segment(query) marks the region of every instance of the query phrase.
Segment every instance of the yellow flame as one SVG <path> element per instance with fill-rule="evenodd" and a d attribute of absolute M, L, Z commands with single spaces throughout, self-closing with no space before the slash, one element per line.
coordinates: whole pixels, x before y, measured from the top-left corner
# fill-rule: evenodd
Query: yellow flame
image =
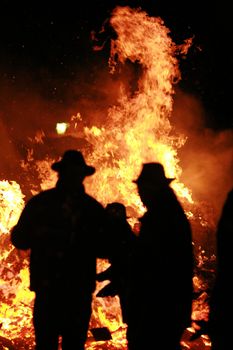
<path fill-rule="evenodd" d="M 113 201 L 121 201 L 131 210 L 132 218 L 140 216 L 145 210 L 136 191 L 136 186 L 132 181 L 137 177 L 144 162 L 158 161 L 164 165 L 167 177 L 177 178 L 173 185 L 175 190 L 180 197 L 192 203 L 191 191 L 180 181 L 181 170 L 178 157 L 178 149 L 184 145 L 186 138 L 182 135 L 177 135 L 170 122 L 173 105 L 174 83 L 181 79 L 176 54 L 179 49 L 183 54 L 187 49 L 187 41 L 184 48 L 176 46 L 169 35 L 169 31 L 160 18 L 151 18 L 145 12 L 127 7 L 118 7 L 113 11 L 110 23 L 117 34 L 117 38 L 111 42 L 110 72 L 114 72 L 118 63 L 124 64 L 126 60 L 138 63 L 142 67 L 137 89 L 133 95 L 128 93 L 123 86 L 117 104 L 109 109 L 104 127 L 91 126 L 83 128 L 83 134 L 88 142 L 93 145 L 93 152 L 85 155 L 88 163 L 93 165 L 97 168 L 97 172 L 86 180 L 87 189 L 103 204 Z M 10 254 L 15 254 L 14 264 L 5 273 L 8 277 L 0 282 L 4 287 L 9 299 L 1 306 L 0 320 L 3 325 L 0 334 L 11 339 L 22 336 L 23 328 L 30 338 L 27 342 L 33 345 L 31 309 L 32 294 L 26 292 L 25 288 L 28 284 L 28 267 L 26 258 L 19 277 L 14 276 L 18 259 L 15 251 L 8 242 L 7 253 L 2 256 L 1 266 L 9 268 L 7 261 Z M 120 338 L 116 336 L 112 341 L 116 348 L 126 349 L 125 330 L 121 317 L 118 298 L 109 300 L 94 300 L 92 325 L 108 326 L 112 332 L 121 329 Z M 0 231 L 5 234 L 15 224 L 23 206 L 23 197 L 18 184 L 2 182 L 0 187 L 1 203 L 1 224 Z M 51 188 L 54 184 L 57 176 L 51 170 L 52 159 L 47 159 L 35 163 L 41 178 L 41 189 Z M 57 133 L 64 134 L 68 128 L 68 123 L 57 123 Z M 72 120 L 74 124 L 73 132 L 80 132 L 77 128 L 77 123 L 81 122 L 81 116 L 79 112 Z M 94 344 L 87 343 L 87 349 L 93 349 Z M 9 185 L 13 189 L 13 193 L 9 191 Z M 9 277 L 13 283 L 9 285 Z"/>
<path fill-rule="evenodd" d="M 143 162 L 159 161 L 164 165 L 167 177 L 177 178 L 173 185 L 177 194 L 192 203 L 191 191 L 182 184 L 179 180 L 182 172 L 177 155 L 178 148 L 182 147 L 186 140 L 185 136 L 176 134 L 171 125 L 170 120 L 173 105 L 174 83 L 180 79 L 180 75 L 176 53 L 178 49 L 172 41 L 169 35 L 169 31 L 160 18 L 151 18 L 144 12 L 140 10 L 134 10 L 128 7 L 117 7 L 113 12 L 110 22 L 117 34 L 117 39 L 112 41 L 110 62 L 111 72 L 115 69 L 118 62 L 123 63 L 128 59 L 141 65 L 142 71 L 137 90 L 132 97 L 123 88 L 117 105 L 109 109 L 106 123 L 104 128 L 93 127 L 84 129 L 87 141 L 93 145 L 93 151 L 88 160 L 93 163 L 99 171 L 87 181 L 88 189 L 96 195 L 98 199 L 104 203 L 114 200 L 122 201 L 125 205 L 131 207 L 140 215 L 144 210 L 136 191 L 136 187 L 131 181 L 137 177 Z M 114 57 L 118 57 L 117 63 Z"/>
<path fill-rule="evenodd" d="M 20 261 L 16 249 L 13 248 L 10 242 L 9 235 L 10 230 L 17 222 L 20 214 L 24 206 L 24 196 L 18 184 L 13 181 L 9 182 L 5 180 L 0 182 L 0 243 L 2 248 L 4 249 L 0 257 L 0 297 L 1 301 L 0 316 L 0 325 L 1 323 L 0 335 L 11 339 L 19 337 L 19 334 L 23 335 L 27 329 L 28 337 L 32 338 L 33 331 L 31 321 L 33 293 L 29 292 L 29 276 L 27 259 L 22 264 Z"/>
<path fill-rule="evenodd" d="M 8 233 L 11 228 L 16 224 L 20 214 L 24 206 L 24 199 L 23 201 L 24 196 L 21 191 L 20 186 L 14 181 L 9 182 L 6 180 L 2 180 L 4 181 L 0 181 L 0 233 Z"/>

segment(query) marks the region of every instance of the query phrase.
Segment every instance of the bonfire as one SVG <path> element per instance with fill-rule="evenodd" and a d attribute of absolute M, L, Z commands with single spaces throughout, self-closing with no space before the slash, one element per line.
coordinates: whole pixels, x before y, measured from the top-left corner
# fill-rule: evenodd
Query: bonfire
<path fill-rule="evenodd" d="M 170 32 L 161 18 L 150 17 L 143 10 L 126 7 L 116 7 L 113 11 L 109 22 L 116 34 L 116 39 L 112 39 L 109 63 L 109 74 L 113 74 L 129 61 L 140 66 L 140 72 L 135 89 L 129 92 L 123 83 L 117 103 L 109 108 L 103 126 L 92 125 L 88 127 L 78 110 L 76 116 L 72 116 L 69 123 L 59 121 L 55 127 L 60 137 L 71 134 L 80 136 L 91 146 L 82 150 L 88 163 L 96 167 L 96 174 L 85 180 L 86 190 L 105 206 L 108 202 L 117 201 L 122 202 L 127 208 L 128 219 L 136 235 L 138 219 L 145 211 L 132 180 L 138 177 L 143 162 L 161 162 L 164 166 L 167 177 L 176 179 L 171 183 L 184 207 L 193 227 L 193 234 L 196 257 L 196 268 L 194 280 L 195 294 L 193 305 L 193 326 L 185 332 L 182 343 L 185 349 L 191 349 L 193 344 L 190 338 L 197 331 L 199 322 L 208 320 L 208 293 L 214 272 L 214 257 L 206 256 L 205 250 L 197 242 L 198 235 L 213 232 L 212 220 L 192 197 L 192 191 L 180 180 L 182 172 L 179 162 L 179 149 L 185 146 L 187 136 L 178 134 L 172 124 L 173 99 L 175 91 L 174 86 L 181 78 L 179 67 L 179 57 L 186 54 L 193 41 L 189 38 L 181 45 L 177 45 L 171 40 Z M 27 199 L 22 190 L 22 184 L 2 178 L 0 182 L 0 228 L 1 254 L 0 275 L 1 279 L 0 300 L 0 344 L 5 349 L 29 350 L 34 348 L 34 336 L 32 324 L 32 312 L 34 293 L 29 291 L 28 256 L 12 247 L 9 238 L 11 228 L 15 225 Z M 86 350 L 103 349 L 128 349 L 125 336 L 126 326 L 122 321 L 118 297 L 94 298 L 92 315 Z M 31 182 L 31 195 L 55 185 L 56 176 L 49 166 L 56 160 L 50 153 L 42 160 L 34 160 L 33 149 L 28 151 L 29 157 L 21 162 L 22 170 L 29 178 L 32 171 L 37 174 L 37 186 Z M 91 329 L 105 327 L 111 332 L 111 340 L 96 340 Z M 210 342 L 206 335 L 200 335 L 196 349 L 209 348 Z M 108 266 L 108 261 L 101 260 L 97 264 L 100 272 Z M 43 147 L 43 138 L 47 137 L 45 131 L 40 139 Z M 97 291 L 103 286 L 98 283 Z M 98 49 L 98 42 L 95 42 L 95 49 Z M 67 143 L 66 148 L 71 148 Z"/>

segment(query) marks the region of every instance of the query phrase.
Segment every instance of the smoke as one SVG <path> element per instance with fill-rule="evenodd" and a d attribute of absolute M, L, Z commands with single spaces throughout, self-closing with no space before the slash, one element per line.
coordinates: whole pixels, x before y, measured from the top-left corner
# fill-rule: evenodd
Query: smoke
<path fill-rule="evenodd" d="M 42 97 L 39 90 L 39 85 L 30 78 L 29 75 L 24 72 L 1 81 L 0 88 L 0 102 L 1 108 L 0 115 L 1 137 L 1 148 L 0 152 L 1 160 L 1 164 L 0 168 L 1 172 L 1 177 L 7 177 L 12 180 L 12 178 L 19 170 L 21 160 L 26 159 L 28 147 L 29 149 L 31 141 L 39 131 L 45 130 L 45 132 L 49 131 L 53 126 L 56 114 L 58 119 L 62 111 L 58 104 L 56 104 L 56 109 L 53 101 Z"/>
<path fill-rule="evenodd" d="M 183 172 L 182 177 L 182 181 L 190 188 L 193 193 L 194 200 L 207 203 L 213 207 L 217 220 L 219 216 L 228 191 L 233 187 L 233 130 L 214 130 L 206 127 L 207 113 L 199 100 L 195 97 L 179 90 L 178 89 L 175 96 L 174 107 L 171 122 L 177 131 L 188 137 L 186 143 L 179 152 L 180 162 Z"/>
<path fill-rule="evenodd" d="M 103 126 L 107 118 L 108 108 L 116 104 L 122 84 L 126 85 L 133 77 L 132 68 L 124 68 L 123 74 L 115 76 L 109 74 L 108 66 L 104 67 L 102 63 L 98 64 L 98 59 L 94 66 L 83 68 L 77 67 L 73 73 L 73 77 L 57 77 L 46 71 L 17 71 L 14 75 L 8 74 L 1 68 L 3 78 L 0 83 L 0 131 L 1 143 L 0 154 L 1 158 L 0 167 L 0 179 L 17 180 L 21 168 L 20 162 L 27 159 L 30 150 L 34 159 L 47 157 L 54 158 L 60 156 L 68 148 L 81 148 L 87 145 L 82 132 L 83 126 Z M 76 131 L 76 135 L 68 133 L 62 137 L 56 134 L 56 123 L 61 121 L 69 123 L 72 117 L 76 115 L 80 113 L 82 120 Z"/>

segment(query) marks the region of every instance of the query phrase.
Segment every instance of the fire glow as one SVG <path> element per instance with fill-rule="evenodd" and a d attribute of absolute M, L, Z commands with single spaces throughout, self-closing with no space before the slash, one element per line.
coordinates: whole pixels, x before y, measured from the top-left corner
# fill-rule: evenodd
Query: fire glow
<path fill-rule="evenodd" d="M 93 146 L 93 152 L 84 155 L 88 163 L 94 165 L 98 170 L 94 176 L 87 179 L 85 183 L 87 192 L 93 195 L 104 205 L 112 201 L 120 201 L 126 205 L 131 217 L 130 222 L 132 226 L 137 222 L 137 218 L 145 211 L 132 180 L 136 178 L 144 162 L 158 161 L 164 165 L 167 177 L 176 178 L 172 186 L 183 202 L 193 204 L 192 193 L 179 179 L 182 171 L 179 165 L 178 149 L 184 145 L 186 140 L 185 136 L 176 134 L 171 124 L 170 119 L 173 106 L 174 84 L 181 79 L 178 63 L 177 55 L 187 50 L 187 42 L 182 46 L 176 46 L 170 38 L 168 29 L 160 18 L 151 18 L 143 11 L 126 7 L 116 7 L 109 22 L 117 34 L 117 39 L 111 41 L 111 53 L 109 61 L 110 71 L 113 75 L 118 64 L 124 65 L 126 60 L 139 64 L 142 69 L 137 88 L 133 95 L 128 92 L 123 85 L 116 105 L 109 108 L 105 123 L 102 127 L 92 126 L 83 128 L 83 138 Z M 1 324 L 0 335 L 10 341 L 19 349 L 33 349 L 33 333 L 31 319 L 31 311 L 34 294 L 28 291 L 28 273 L 27 256 L 22 262 L 9 242 L 9 233 L 12 226 L 16 223 L 24 204 L 24 197 L 18 184 L 2 181 L 0 185 L 1 243 L 4 248 L 1 258 L 1 307 L 0 320 Z M 119 307 L 119 301 L 117 297 L 103 300 L 94 299 L 91 327 L 106 326 L 111 330 L 113 339 L 105 349 L 126 349 L 125 333 L 125 326 L 122 322 Z M 41 189 L 45 189 L 54 185 L 56 180 L 50 166 L 54 159 L 47 159 L 36 163 L 38 176 L 41 180 Z M 57 123 L 57 133 L 62 135 L 67 132 L 68 123 Z M 91 350 L 99 348 L 94 341 L 87 341 L 87 349 Z M 99 268 L 103 269 L 106 262 L 99 261 Z M 76 124 L 80 121 L 75 119 Z"/>

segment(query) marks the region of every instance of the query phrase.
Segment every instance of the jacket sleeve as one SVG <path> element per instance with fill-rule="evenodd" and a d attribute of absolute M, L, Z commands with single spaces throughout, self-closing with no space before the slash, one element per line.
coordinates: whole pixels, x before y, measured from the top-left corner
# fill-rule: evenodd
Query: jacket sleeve
<path fill-rule="evenodd" d="M 32 227 L 33 218 L 33 214 L 31 206 L 30 201 L 29 201 L 24 208 L 19 218 L 18 222 L 12 229 L 10 235 L 11 242 L 15 248 L 23 250 L 27 250 L 31 248 L 31 243 L 30 234 Z"/>

